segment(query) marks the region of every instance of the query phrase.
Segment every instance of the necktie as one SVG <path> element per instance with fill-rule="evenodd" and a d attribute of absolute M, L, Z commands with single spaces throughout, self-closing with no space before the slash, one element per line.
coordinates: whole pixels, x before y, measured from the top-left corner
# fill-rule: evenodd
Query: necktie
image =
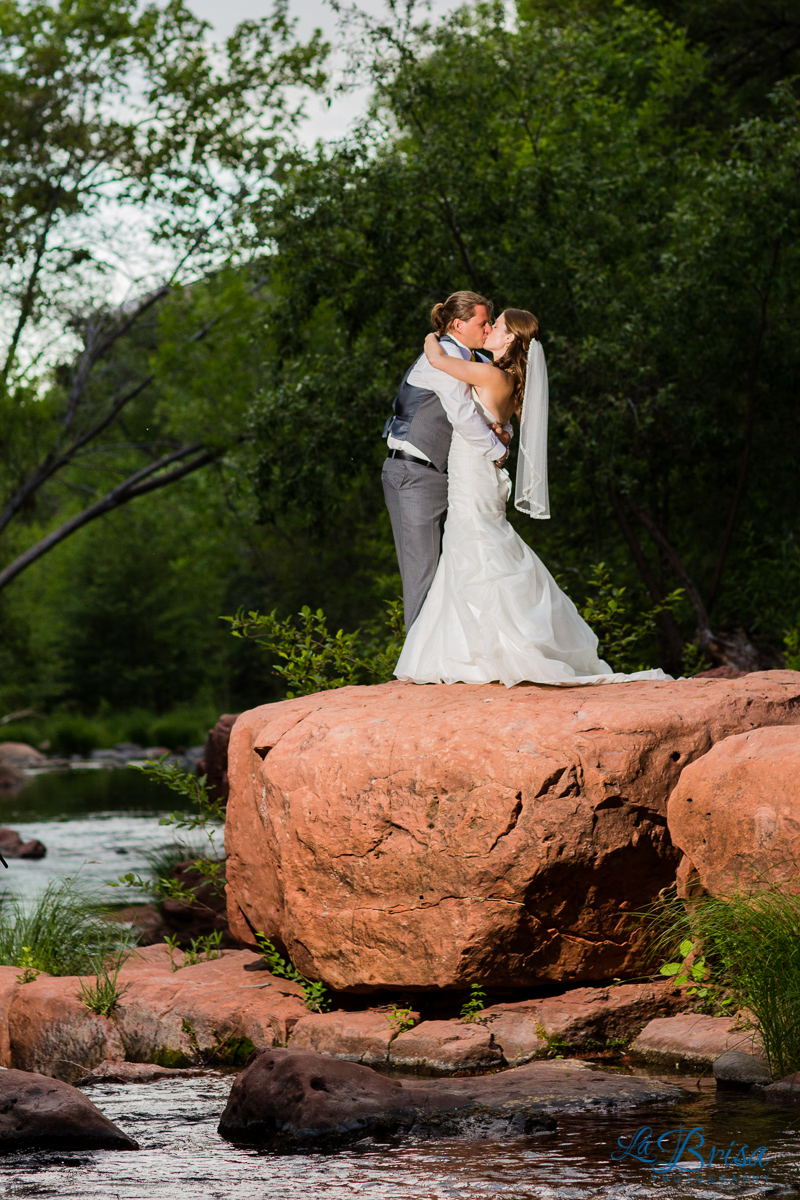
<path fill-rule="evenodd" d="M 470 361 L 474 362 L 477 361 L 476 358 L 475 352 L 471 350 L 470 353 Z"/>

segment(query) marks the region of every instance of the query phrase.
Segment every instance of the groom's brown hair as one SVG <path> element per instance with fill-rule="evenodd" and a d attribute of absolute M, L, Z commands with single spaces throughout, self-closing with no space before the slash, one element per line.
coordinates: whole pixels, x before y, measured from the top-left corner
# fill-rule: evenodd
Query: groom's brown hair
<path fill-rule="evenodd" d="M 431 322 L 435 330 L 440 336 L 448 330 L 456 319 L 467 321 L 474 315 L 475 309 L 479 306 L 485 306 L 489 313 L 490 318 L 493 318 L 493 304 L 486 298 L 474 292 L 465 290 L 455 292 L 448 297 L 445 302 L 436 304 L 431 311 Z"/>

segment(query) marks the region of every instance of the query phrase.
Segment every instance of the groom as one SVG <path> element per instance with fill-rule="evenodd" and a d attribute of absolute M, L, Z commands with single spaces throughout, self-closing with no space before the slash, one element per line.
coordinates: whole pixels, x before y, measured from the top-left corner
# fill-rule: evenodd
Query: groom
<path fill-rule="evenodd" d="M 454 428 L 470 445 L 499 466 L 506 462 L 510 428 L 488 427 L 474 405 L 468 385 L 431 366 L 423 352 L 406 372 L 393 405 L 394 416 L 387 421 L 384 431 L 389 452 L 382 471 L 383 490 L 390 517 L 403 587 L 405 627 L 410 629 L 421 608 L 434 577 L 440 553 L 442 532 L 447 510 L 447 461 Z M 452 356 L 489 361 L 487 356 L 478 354 L 491 328 L 492 304 L 485 298 L 471 291 L 458 291 L 433 308 L 430 318 L 445 351 Z"/>

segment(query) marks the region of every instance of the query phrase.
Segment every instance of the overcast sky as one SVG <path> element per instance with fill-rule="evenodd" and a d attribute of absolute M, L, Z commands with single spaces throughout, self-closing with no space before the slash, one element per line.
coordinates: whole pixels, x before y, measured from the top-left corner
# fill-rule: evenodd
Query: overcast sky
<path fill-rule="evenodd" d="M 329 108 L 325 102 L 312 99 L 307 104 L 308 121 L 307 132 L 310 142 L 320 138 L 335 138 L 344 134 L 351 121 L 360 115 L 366 104 L 366 92 L 361 92 L 334 99 Z M 228 36 L 240 21 L 267 16 L 272 10 L 272 0 L 187 0 L 188 6 L 199 16 L 212 24 L 217 35 L 222 38 Z M 290 14 L 298 19 L 298 36 L 308 39 L 316 28 L 320 28 L 326 40 L 336 46 L 337 23 L 335 15 L 325 0 L 289 0 Z M 429 17 L 434 20 L 461 5 L 465 0 L 432 0 Z M 358 0 L 358 7 L 376 16 L 384 15 L 387 10 L 383 0 Z"/>

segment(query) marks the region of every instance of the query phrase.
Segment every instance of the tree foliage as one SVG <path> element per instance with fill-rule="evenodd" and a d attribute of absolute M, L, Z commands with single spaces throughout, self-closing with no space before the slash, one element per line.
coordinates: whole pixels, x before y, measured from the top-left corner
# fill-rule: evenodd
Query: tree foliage
<path fill-rule="evenodd" d="M 0 589 L 77 529 L 136 498 L 167 486 L 219 458 L 227 447 L 242 439 L 242 404 L 252 383 L 241 354 L 242 318 L 266 281 L 254 266 L 233 276 L 225 270 L 253 254 L 250 207 L 276 186 L 270 175 L 299 116 L 298 97 L 321 85 L 324 47 L 316 36 L 307 46 L 297 44 L 282 0 L 266 19 L 241 24 L 222 50 L 207 43 L 208 27 L 178 0 L 142 7 L 133 0 L 51 0 L 27 5 L 11 0 L 0 9 L 0 126 L 4 148 L 0 164 L 0 442 Z M 201 368 L 192 389 L 170 383 L 170 369 L 179 380 L 203 343 L 217 348 L 213 373 Z M 159 316 L 167 323 L 163 335 L 156 332 Z M 128 294 L 115 296 L 126 277 Z M 215 387 L 226 368 L 226 387 Z"/>
<path fill-rule="evenodd" d="M 346 517 L 355 463 L 376 465 L 381 425 L 401 370 L 420 345 L 430 304 L 457 287 L 475 287 L 503 305 L 527 306 L 541 317 L 550 369 L 552 416 L 550 458 L 555 521 L 538 539 L 555 564 L 603 559 L 659 606 L 676 587 L 683 587 L 694 617 L 682 630 L 667 610 L 658 617 L 663 661 L 677 669 L 687 635 L 717 661 L 754 666 L 759 654 L 737 625 L 770 635 L 730 581 L 747 570 L 743 519 L 755 524 L 757 540 L 794 537 L 793 462 L 798 420 L 796 408 L 800 133 L 796 87 L 782 80 L 757 115 L 748 115 L 735 90 L 721 82 L 713 54 L 653 12 L 622 5 L 556 22 L 540 9 L 524 10 L 513 28 L 499 3 L 467 8 L 439 28 L 363 25 L 360 62 L 369 64 L 376 95 L 371 115 L 350 141 L 295 160 L 263 214 L 277 246 L 276 292 L 298 331 L 279 380 L 262 392 L 257 410 L 265 438 L 259 487 L 266 512 L 298 510 L 328 531 Z M 282 463 L 302 463 L 302 482 Z"/>

